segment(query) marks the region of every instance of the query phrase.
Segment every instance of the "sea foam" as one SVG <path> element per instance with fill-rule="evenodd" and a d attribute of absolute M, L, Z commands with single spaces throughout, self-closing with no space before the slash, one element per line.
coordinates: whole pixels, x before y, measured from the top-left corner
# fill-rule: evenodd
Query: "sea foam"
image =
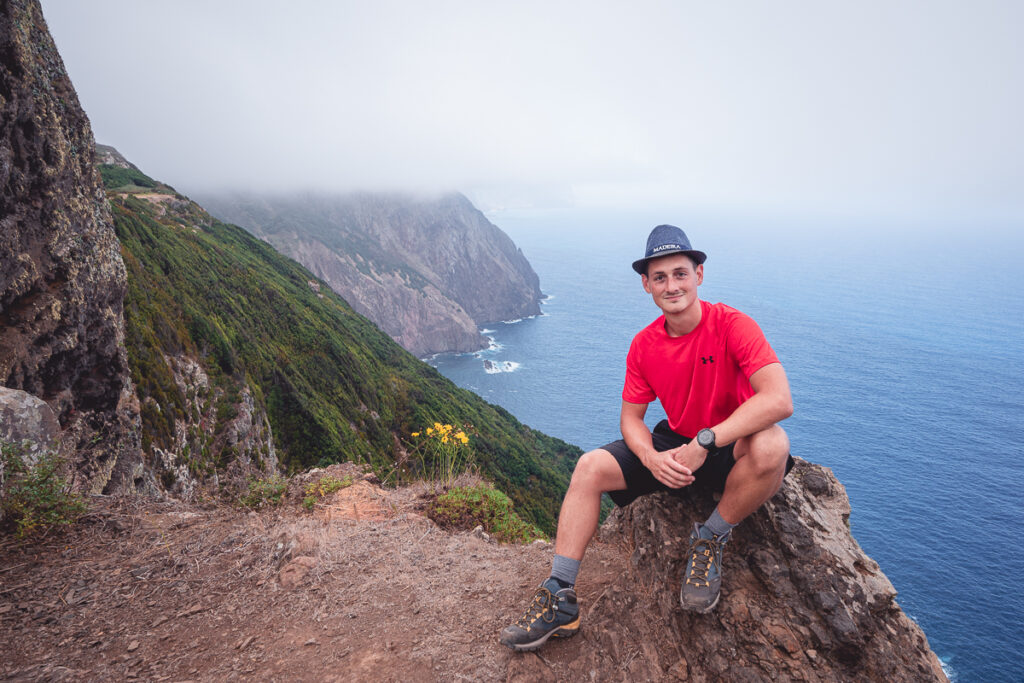
<path fill-rule="evenodd" d="M 484 371 L 488 374 L 494 374 L 506 372 L 513 372 L 520 368 L 521 364 L 513 361 L 501 361 L 483 360 Z"/>

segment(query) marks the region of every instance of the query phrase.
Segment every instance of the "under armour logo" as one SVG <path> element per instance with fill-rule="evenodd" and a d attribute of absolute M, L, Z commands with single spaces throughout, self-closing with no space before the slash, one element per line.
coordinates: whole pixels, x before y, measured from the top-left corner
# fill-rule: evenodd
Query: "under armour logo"
<path fill-rule="evenodd" d="M 714 363 L 713 356 L 703 357 L 702 355 L 701 359 L 703 364 Z"/>

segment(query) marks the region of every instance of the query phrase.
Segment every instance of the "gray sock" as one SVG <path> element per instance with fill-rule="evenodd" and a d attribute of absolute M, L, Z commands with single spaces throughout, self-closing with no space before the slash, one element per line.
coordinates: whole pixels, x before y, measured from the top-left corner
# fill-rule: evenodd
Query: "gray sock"
<path fill-rule="evenodd" d="M 555 579 L 563 589 L 574 585 L 577 577 L 581 562 L 577 560 L 556 554 L 552 562 L 551 577 Z"/>
<path fill-rule="evenodd" d="M 736 525 L 728 522 L 722 518 L 717 507 L 703 525 L 717 537 L 721 538 L 729 534 Z"/>

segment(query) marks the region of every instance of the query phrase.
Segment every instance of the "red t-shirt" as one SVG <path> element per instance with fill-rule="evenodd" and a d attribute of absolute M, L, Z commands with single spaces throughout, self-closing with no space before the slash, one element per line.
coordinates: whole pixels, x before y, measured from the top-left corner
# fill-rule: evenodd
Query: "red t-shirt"
<path fill-rule="evenodd" d="M 752 318 L 726 305 L 701 301 L 702 319 L 694 331 L 680 337 L 670 337 L 665 329 L 665 317 L 661 316 L 634 336 L 628 355 L 623 400 L 642 405 L 659 398 L 667 415 L 670 427 L 677 433 L 693 438 L 700 429 L 717 425 L 733 413 L 737 407 L 754 394 L 748 378 L 759 369 L 779 360 Z"/>

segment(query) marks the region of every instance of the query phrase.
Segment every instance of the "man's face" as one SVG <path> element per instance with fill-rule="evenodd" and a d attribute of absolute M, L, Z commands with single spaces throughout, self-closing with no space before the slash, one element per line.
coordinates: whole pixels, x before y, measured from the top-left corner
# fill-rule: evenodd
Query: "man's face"
<path fill-rule="evenodd" d="M 652 295 L 655 304 L 666 314 L 683 312 L 697 301 L 697 289 L 703 278 L 703 265 L 694 266 L 693 260 L 683 254 L 673 254 L 648 261 L 647 275 L 642 275 L 642 280 L 645 291 Z"/>

